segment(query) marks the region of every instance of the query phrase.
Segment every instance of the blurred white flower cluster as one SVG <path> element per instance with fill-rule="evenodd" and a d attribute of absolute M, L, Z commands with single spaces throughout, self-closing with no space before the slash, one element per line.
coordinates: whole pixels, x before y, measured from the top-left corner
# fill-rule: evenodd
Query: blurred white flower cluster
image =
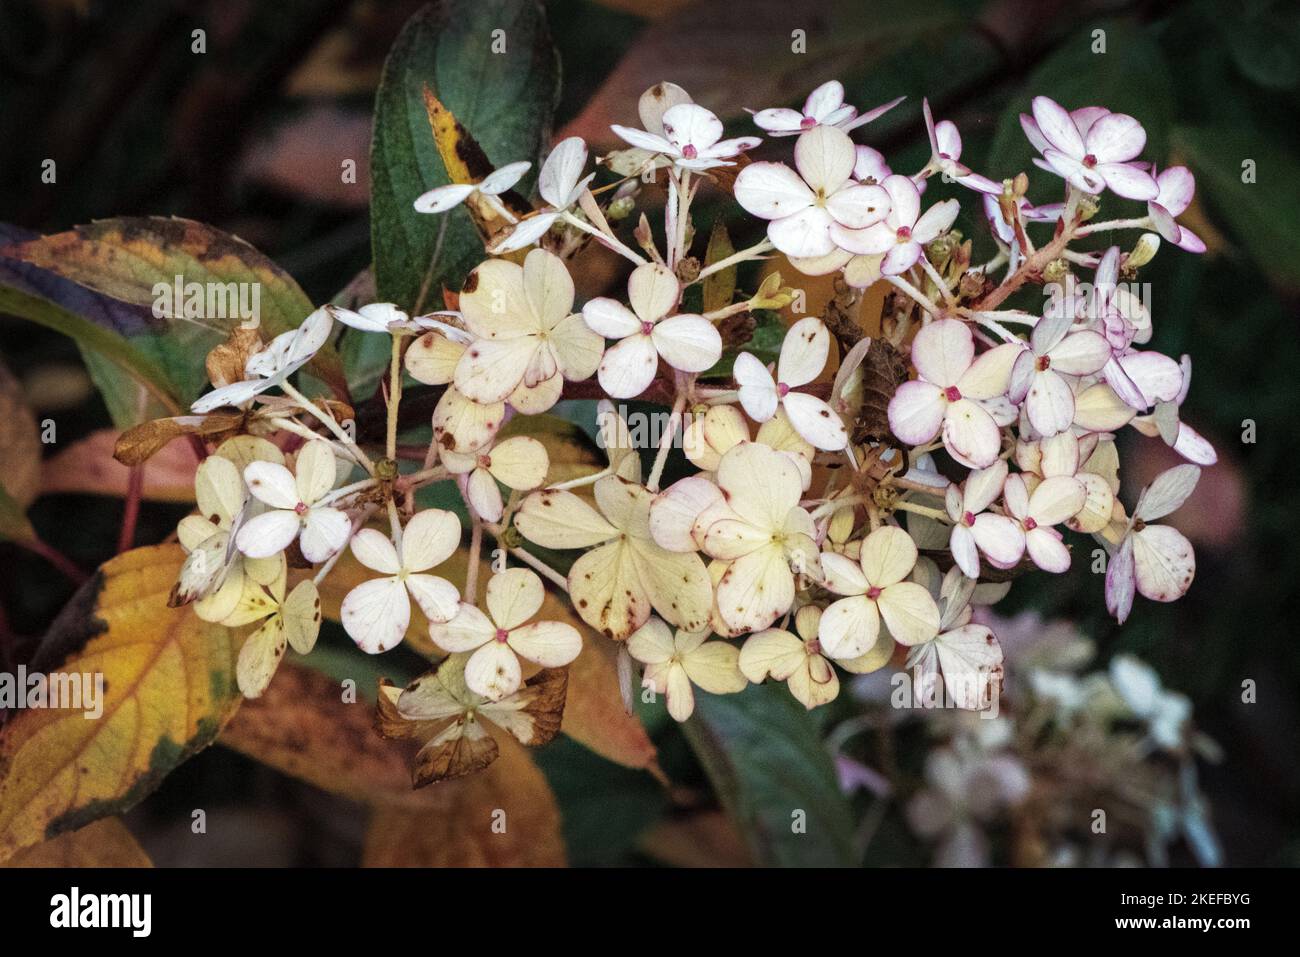
<path fill-rule="evenodd" d="M 976 609 L 975 620 L 1002 633 L 1007 649 L 1006 688 L 997 717 L 957 710 L 928 710 L 934 704 L 911 696 L 919 677 L 902 671 L 882 672 L 857 680 L 852 690 L 863 711 L 830 731 L 846 789 L 866 789 L 881 807 L 897 800 L 908 828 L 924 843 L 935 867 L 986 867 L 996 863 L 1024 866 L 1167 866 L 1176 848 L 1204 867 L 1221 864 L 1221 854 L 1197 780 L 1197 760 L 1218 761 L 1219 747 L 1193 727 L 1191 702 L 1183 695 L 1164 688 L 1154 669 L 1131 654 L 1116 655 L 1105 670 L 1084 671 L 1094 655 L 1093 645 L 1068 621 L 1045 621 L 1033 611 L 1006 620 L 985 608 Z M 905 774 L 887 777 L 873 768 L 859 745 L 868 731 L 915 744 L 921 779 L 912 785 Z M 922 716 L 926 719 L 924 734 L 908 734 Z"/>

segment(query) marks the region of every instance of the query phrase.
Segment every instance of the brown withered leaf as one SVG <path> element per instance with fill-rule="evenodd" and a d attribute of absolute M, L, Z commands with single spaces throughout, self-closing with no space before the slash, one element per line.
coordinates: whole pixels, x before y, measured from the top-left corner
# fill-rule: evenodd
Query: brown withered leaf
<path fill-rule="evenodd" d="M 900 352 L 885 339 L 879 338 L 874 340 L 862 363 L 862 403 L 853 429 L 853 441 L 858 444 L 868 439 L 879 441 L 887 439 L 901 445 L 891 432 L 888 419 L 888 406 L 898 387 L 908 379 L 909 370 L 907 361 Z"/>
<path fill-rule="evenodd" d="M 524 748 L 507 735 L 498 731 L 500 758 L 480 773 L 415 792 L 422 800 L 421 808 L 379 806 L 372 816 L 362 861 L 367 867 L 557 867 L 566 864 L 565 846 L 561 833 L 559 808 L 545 777 Z"/>
<path fill-rule="evenodd" d="M 112 457 L 125 466 L 139 465 L 150 459 L 174 439 L 188 435 L 194 435 L 211 442 L 217 443 L 242 432 L 246 417 L 244 413 L 215 411 L 206 415 L 187 415 L 151 420 L 126 430 L 115 441 Z"/>
<path fill-rule="evenodd" d="M 532 677 L 518 691 L 494 703 L 471 691 L 464 682 L 465 653 L 450 656 L 431 671 L 414 680 L 404 691 L 381 681 L 375 728 L 385 737 L 413 738 L 424 742 L 414 761 L 413 782 L 417 788 L 439 781 L 463 776 L 488 766 L 498 757 L 498 747 L 487 726 L 500 727 L 528 747 L 548 743 L 559 732 L 566 694 L 568 674 L 566 669 L 544 669 Z"/>
<path fill-rule="evenodd" d="M 262 348 L 263 343 L 257 328 L 241 326 L 233 327 L 225 341 L 209 351 L 205 361 L 206 370 L 210 381 L 214 387 L 219 388 L 245 379 L 245 367 L 248 359 Z"/>

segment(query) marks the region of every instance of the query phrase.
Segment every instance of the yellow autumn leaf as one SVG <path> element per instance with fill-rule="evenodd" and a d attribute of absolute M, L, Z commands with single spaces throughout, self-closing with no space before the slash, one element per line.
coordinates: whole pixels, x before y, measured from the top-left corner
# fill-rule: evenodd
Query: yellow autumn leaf
<path fill-rule="evenodd" d="M 51 687 L 83 686 L 87 692 L 78 703 L 102 712 L 89 720 L 81 708 L 22 708 L 0 732 L 0 861 L 23 848 L 132 806 L 152 791 L 169 771 L 211 742 L 240 700 L 234 682 L 232 638 L 228 629 L 199 620 L 189 608 L 168 609 L 167 598 L 185 555 L 179 545 L 167 544 L 128 551 L 104 564 L 58 619 L 28 669 L 52 675 Z M 94 692 L 97 674 L 102 676 L 102 693 Z"/>
<path fill-rule="evenodd" d="M 499 758 L 480 773 L 434 785 L 419 792 L 429 799 L 423 809 L 384 807 L 374 810 L 363 856 L 364 867 L 556 867 L 566 865 L 565 847 L 561 836 L 559 808 L 545 778 L 524 748 L 506 734 L 498 733 Z"/>
<path fill-rule="evenodd" d="M 103 818 L 75 831 L 68 832 L 20 851 L 0 866 L 6 868 L 148 868 L 153 866 L 152 861 L 119 818 Z"/>

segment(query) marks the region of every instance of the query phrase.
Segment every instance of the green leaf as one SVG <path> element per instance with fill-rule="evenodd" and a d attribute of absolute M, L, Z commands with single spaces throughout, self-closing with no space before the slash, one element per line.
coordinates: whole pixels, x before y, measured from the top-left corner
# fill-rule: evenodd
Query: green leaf
<path fill-rule="evenodd" d="M 1294 226 L 1300 219 L 1300 165 L 1291 154 L 1250 131 L 1208 126 L 1180 126 L 1173 131 L 1175 146 L 1197 178 L 1198 189 L 1209 199 L 1215 213 L 1231 227 L 1234 236 L 1267 274 L 1290 286 L 1300 286 L 1300 236 Z M 1254 176 L 1246 177 L 1248 160 Z"/>
<path fill-rule="evenodd" d="M 291 276 L 243 240 L 207 225 L 184 219 L 163 217 L 126 217 L 101 221 L 3 248 L 0 252 L 118 300 L 151 308 L 151 316 L 137 328 L 123 331 L 128 341 L 165 371 L 170 393 L 187 406 L 208 384 L 203 357 L 237 325 L 249 318 L 242 311 L 255 312 L 266 339 L 294 328 L 314 309 L 311 301 Z M 341 394 L 346 390 L 337 354 L 327 346 L 311 364 L 316 374 Z M 204 298 L 198 316 L 184 318 L 186 301 L 196 292 Z M 182 288 L 181 302 L 172 293 L 179 280 Z"/>
<path fill-rule="evenodd" d="M 495 167 L 519 160 L 536 161 L 549 138 L 551 120 L 558 93 L 558 67 L 542 7 L 533 0 L 448 0 L 427 5 L 406 24 L 389 54 L 377 94 L 371 157 L 372 185 L 371 230 L 378 298 L 408 309 L 428 310 L 442 304 L 442 287 L 458 288 L 466 275 L 484 256 L 482 239 L 463 206 L 440 216 L 416 213 L 412 204 L 421 193 L 452 181 L 435 145 L 424 98 L 426 86 L 469 132 Z M 521 191 L 532 183 L 531 176 L 520 184 Z"/>
<path fill-rule="evenodd" d="M 66 335 L 75 340 L 82 349 L 107 361 L 141 385 L 172 414 L 178 414 L 181 410 L 175 396 L 175 384 L 153 357 L 147 354 L 125 337 L 79 316 L 50 301 L 0 284 L 0 312 L 30 320 Z"/>
<path fill-rule="evenodd" d="M 1175 105 L 1173 76 L 1156 40 L 1140 27 L 1127 21 L 1103 21 L 1069 36 L 1055 52 L 1039 64 L 1010 101 L 1001 118 L 986 167 L 982 172 L 996 180 L 1012 177 L 1022 171 L 1030 173 L 1032 186 L 1030 196 L 1035 202 L 1058 200 L 1063 189 L 1061 178 L 1038 170 L 1031 164 L 1036 153 L 1025 136 L 1019 118 L 1021 113 L 1030 113 L 1032 97 L 1046 94 L 1070 111 L 1088 105 L 1103 105 L 1115 112 L 1130 114 L 1141 122 L 1149 137 L 1143 155 L 1163 164 L 1167 154 L 1169 129 Z M 1094 52 L 1095 45 L 1105 40 L 1104 52 Z M 1109 195 L 1102 200 L 1108 206 L 1117 200 Z"/>
<path fill-rule="evenodd" d="M 853 866 L 853 825 L 849 806 L 839 788 L 835 768 L 810 715 L 780 683 L 751 686 L 737 695 L 697 695 L 695 715 L 681 726 L 721 800 L 745 838 L 757 863 L 770 866 Z M 799 819 L 803 819 L 804 833 L 799 833 Z"/>

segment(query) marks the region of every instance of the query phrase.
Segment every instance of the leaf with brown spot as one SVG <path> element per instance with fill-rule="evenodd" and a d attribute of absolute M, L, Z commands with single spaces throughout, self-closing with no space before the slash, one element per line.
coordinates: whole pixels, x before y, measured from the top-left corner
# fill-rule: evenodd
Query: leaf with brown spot
<path fill-rule="evenodd" d="M 158 283 L 173 287 L 178 275 L 187 283 L 201 283 L 206 300 L 211 293 L 214 315 L 186 320 L 172 302 L 170 317 L 159 318 L 152 329 L 125 337 L 162 367 L 176 397 L 186 405 L 198 396 L 208 379 L 194 360 L 196 354 L 205 354 L 244 320 L 238 310 L 241 284 L 245 284 L 244 302 L 250 303 L 254 283 L 259 293 L 259 322 L 267 338 L 297 327 L 313 308 L 313 304 L 291 276 L 244 240 L 199 222 L 171 217 L 120 217 L 75 227 L 71 230 L 4 247 L 0 254 L 27 262 L 110 297 L 133 304 L 154 307 L 159 298 L 153 290 Z M 341 397 L 348 396 L 339 356 L 328 344 L 313 359 L 311 369 Z"/>
<path fill-rule="evenodd" d="M 56 675 L 103 674 L 102 716 L 88 721 L 81 709 L 45 708 L 20 710 L 0 731 L 0 860 L 22 848 L 110 814 L 123 812 L 150 793 L 173 768 L 210 743 L 239 702 L 233 674 L 234 654 L 229 629 L 201 621 L 189 608 L 168 609 L 167 597 L 185 556 L 177 543 L 131 550 L 107 562 L 68 604 L 39 647 L 29 667 L 65 685 L 73 680 Z"/>
<path fill-rule="evenodd" d="M 20 851 L 0 866 L 6 868 L 150 868 L 154 863 L 118 817 L 100 819 L 72 832 L 65 833 L 45 842 L 33 845 Z"/>
<path fill-rule="evenodd" d="M 261 698 L 247 701 L 222 732 L 219 743 L 283 772 L 328 791 L 364 803 L 395 803 L 418 807 L 425 802 L 412 788 L 408 768 L 402 752 L 384 741 L 373 729 L 371 706 L 361 697 L 354 703 L 345 703 L 339 682 L 308 667 L 284 661 Z"/>

